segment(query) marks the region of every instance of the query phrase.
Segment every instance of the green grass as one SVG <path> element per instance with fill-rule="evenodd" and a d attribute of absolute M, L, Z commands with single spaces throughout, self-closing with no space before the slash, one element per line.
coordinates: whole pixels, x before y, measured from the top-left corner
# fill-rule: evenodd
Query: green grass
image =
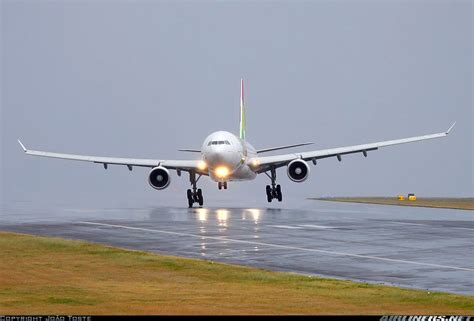
<path fill-rule="evenodd" d="M 283 273 L 207 261 L 159 255 L 138 251 L 133 251 L 76 241 L 0 232 L 0 314 L 474 314 L 474 297 L 423 291 Z"/>
<path fill-rule="evenodd" d="M 309 199 L 328 201 L 346 202 L 376 204 L 387 205 L 410 206 L 422 207 L 441 208 L 468 210 L 474 210 L 474 198 L 418 198 L 414 202 L 406 199 L 401 201 L 396 197 L 326 197 L 324 198 L 311 198 Z"/>

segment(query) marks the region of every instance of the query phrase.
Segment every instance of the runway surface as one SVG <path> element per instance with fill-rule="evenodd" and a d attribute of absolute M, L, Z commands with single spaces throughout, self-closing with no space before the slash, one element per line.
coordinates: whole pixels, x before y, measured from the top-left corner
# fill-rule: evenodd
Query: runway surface
<path fill-rule="evenodd" d="M 115 246 L 264 268 L 269 269 L 376 283 L 463 294 L 474 295 L 474 211 L 386 206 L 378 205 L 333 203 L 303 200 L 301 205 L 285 208 L 257 207 L 253 208 L 221 207 L 194 209 L 175 207 L 129 208 L 105 208 L 51 207 L 21 202 L 13 203 L 3 207 L 0 223 L 0 230 L 53 236 L 97 242 Z"/>

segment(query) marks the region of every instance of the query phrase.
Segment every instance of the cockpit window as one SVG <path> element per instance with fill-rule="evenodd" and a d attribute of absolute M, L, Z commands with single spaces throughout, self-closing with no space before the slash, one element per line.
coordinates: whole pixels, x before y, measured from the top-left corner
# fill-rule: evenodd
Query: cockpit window
<path fill-rule="evenodd" d="M 208 146 L 213 145 L 231 145 L 229 141 L 227 140 L 223 140 L 225 141 L 209 141 Z"/>

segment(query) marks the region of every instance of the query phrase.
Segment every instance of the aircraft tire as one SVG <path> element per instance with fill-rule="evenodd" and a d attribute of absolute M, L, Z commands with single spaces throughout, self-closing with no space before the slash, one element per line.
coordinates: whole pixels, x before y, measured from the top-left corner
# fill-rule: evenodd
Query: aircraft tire
<path fill-rule="evenodd" d="M 273 197 L 271 191 L 271 187 L 268 185 L 267 184 L 266 189 L 267 201 L 270 202 L 272 201 Z"/>
<path fill-rule="evenodd" d="M 203 190 L 199 189 L 197 191 L 198 204 L 201 206 L 203 205 L 203 198 L 202 191 Z"/>
<path fill-rule="evenodd" d="M 188 203 L 189 208 L 192 208 L 194 202 L 192 192 L 189 188 L 187 191 L 187 195 Z"/>

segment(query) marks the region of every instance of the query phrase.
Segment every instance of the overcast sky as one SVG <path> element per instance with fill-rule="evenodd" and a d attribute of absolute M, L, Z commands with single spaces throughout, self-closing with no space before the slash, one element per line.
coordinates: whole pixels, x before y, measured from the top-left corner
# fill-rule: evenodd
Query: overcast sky
<path fill-rule="evenodd" d="M 187 177 L 173 174 L 171 186 L 165 191 L 154 191 L 147 183 L 148 169 L 135 168 L 131 174 L 126 167 L 110 166 L 106 172 L 101 165 L 24 156 L 16 141 L 19 136 L 29 148 L 94 155 L 166 159 L 191 158 L 196 155 L 177 152 L 177 148 L 199 148 L 205 136 L 216 130 L 228 130 L 238 134 L 239 114 L 239 83 L 241 76 L 246 81 L 247 138 L 257 148 L 312 141 L 317 144 L 304 150 L 342 146 L 444 131 L 456 120 L 458 125 L 447 139 L 387 148 L 369 153 L 367 160 L 361 155 L 346 156 L 340 164 L 336 159 L 321 160 L 311 171 L 311 177 L 303 184 L 291 183 L 283 167 L 277 173 L 285 198 L 296 200 L 311 196 L 384 195 L 413 192 L 423 196 L 473 196 L 473 6 L 471 1 L 354 1 L 264 2 L 236 1 L 227 3 L 207 2 L 112 1 L 1 1 L 1 135 L 2 197 L 6 203 L 11 201 L 64 202 L 83 204 L 94 201 L 105 205 L 120 201 L 129 204 L 186 204 Z M 206 178 L 200 181 L 207 205 L 265 201 L 266 175 L 252 182 L 230 183 L 228 191 L 217 191 L 217 184 Z"/>

